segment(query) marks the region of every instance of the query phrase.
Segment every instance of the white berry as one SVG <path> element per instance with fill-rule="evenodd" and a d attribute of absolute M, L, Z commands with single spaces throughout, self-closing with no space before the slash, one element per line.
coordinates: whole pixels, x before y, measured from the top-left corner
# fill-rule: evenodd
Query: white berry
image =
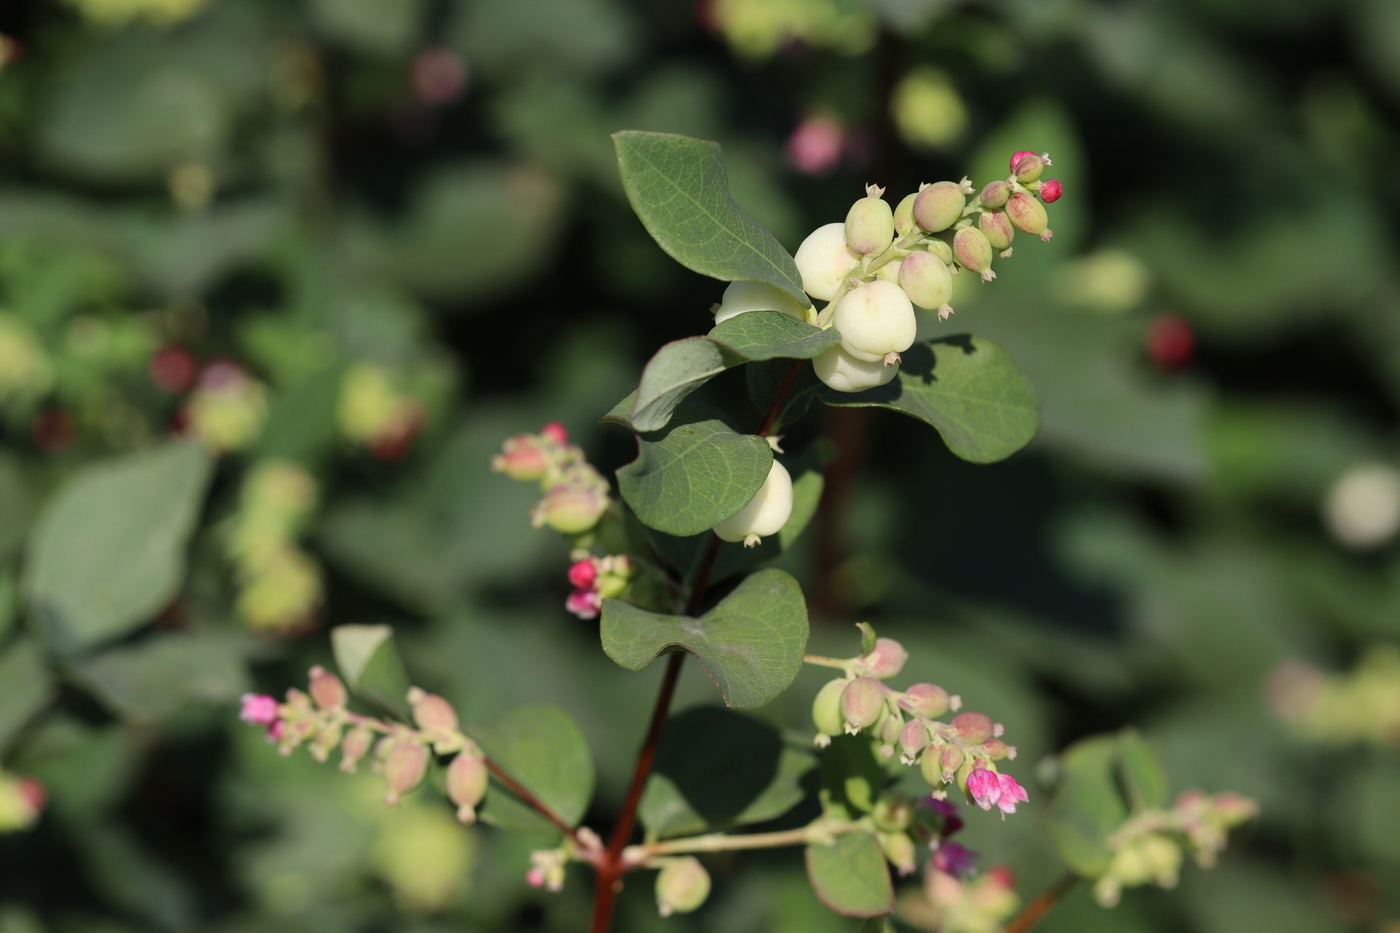
<path fill-rule="evenodd" d="M 830 301 L 835 295 L 845 277 L 859 262 L 860 256 L 847 246 L 845 238 L 845 225 L 842 221 L 821 226 L 812 232 L 799 247 L 794 257 L 795 262 L 802 277 L 804 290 L 810 295 L 820 300 Z"/>
<path fill-rule="evenodd" d="M 777 533 L 786 523 L 791 514 L 793 502 L 792 482 L 788 471 L 774 458 L 767 478 L 753 498 L 738 514 L 714 527 L 714 532 L 723 540 L 734 542 L 743 541 L 746 547 L 752 547 L 760 542 L 760 538 Z"/>
<path fill-rule="evenodd" d="M 902 352 L 911 346 L 916 336 L 917 321 L 910 299 L 897 284 L 878 280 L 852 290 L 837 303 L 833 312 L 832 323 L 842 336 L 842 347 L 854 358 L 871 362 L 884 360 L 888 354 Z"/>
<path fill-rule="evenodd" d="M 715 323 L 718 324 L 742 313 L 759 310 L 781 311 L 802 320 L 806 319 L 805 309 L 788 293 L 766 282 L 736 281 L 729 284 L 715 313 Z"/>
<path fill-rule="evenodd" d="M 898 374 L 898 365 L 886 365 L 883 361 L 869 362 L 852 357 L 838 345 L 822 353 L 813 360 L 814 370 L 819 379 L 829 387 L 841 392 L 858 392 L 886 384 Z"/>

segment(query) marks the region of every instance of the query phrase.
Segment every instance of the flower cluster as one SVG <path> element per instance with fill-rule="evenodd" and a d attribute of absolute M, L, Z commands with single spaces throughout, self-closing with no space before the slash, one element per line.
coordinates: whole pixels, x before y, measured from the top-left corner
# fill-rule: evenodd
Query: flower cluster
<path fill-rule="evenodd" d="M 421 430 L 426 420 L 425 406 L 417 397 L 400 389 L 389 371 L 378 365 L 366 362 L 359 362 L 347 368 L 342 379 L 337 417 L 342 433 L 351 441 L 365 445 L 381 459 L 389 460 L 396 459 L 405 453 L 414 436 Z"/>
<path fill-rule="evenodd" d="M 836 734 L 870 732 L 880 741 L 879 754 L 888 760 L 898 749 L 901 763 L 919 766 L 922 774 L 940 798 L 954 785 L 984 810 L 996 805 L 1004 814 L 1016 812 L 1017 805 L 1029 799 L 1025 789 L 1011 776 L 999 772 L 996 762 L 1016 758 L 1016 748 L 1002 741 L 1003 727 L 981 712 L 962 712 L 946 723 L 939 718 L 961 708 L 961 699 L 933 683 L 917 683 L 900 692 L 882 682 L 900 673 L 908 657 L 906 649 L 890 638 L 875 638 L 872 629 L 861 623 L 867 648 L 860 656 L 846 660 L 820 659 L 819 663 L 844 668 L 844 675 L 824 685 L 814 699 L 813 718 L 818 730 L 815 743 L 824 748 Z"/>
<path fill-rule="evenodd" d="M 0 770 L 0 834 L 27 829 L 33 826 L 38 820 L 47 803 L 47 794 L 42 784 L 35 778 L 11 775 Z"/>
<path fill-rule="evenodd" d="M 446 770 L 445 785 L 448 798 L 456 805 L 458 820 L 471 825 L 487 790 L 489 766 L 481 749 L 459 730 L 456 712 L 442 697 L 412 687 L 406 696 L 417 728 L 357 714 L 347 710 L 348 692 L 339 678 L 319 666 L 310 669 L 308 691 L 289 689 L 282 704 L 267 694 L 244 694 L 239 718 L 248 723 L 265 727 L 269 738 L 285 756 L 304 743 L 316 760 L 324 762 L 338 747 L 341 752 L 340 769 L 352 774 L 367 756 L 373 770 L 383 775 L 386 787 L 386 803 L 393 805 L 422 783 L 433 755 L 454 755 Z"/>
<path fill-rule="evenodd" d="M 1151 882 L 1165 888 L 1175 887 L 1181 865 L 1188 852 L 1202 868 L 1210 868 L 1226 844 L 1228 830 L 1256 816 L 1259 809 L 1254 802 L 1237 794 L 1225 793 L 1211 796 L 1198 791 L 1186 791 L 1181 794 L 1171 809 L 1151 809 L 1138 812 L 1106 841 L 1113 854 L 1108 870 L 1094 882 L 1094 896 L 1102 907 L 1117 905 L 1123 888 Z"/>
<path fill-rule="evenodd" d="M 636 573 L 636 565 L 627 555 L 611 555 L 600 558 L 590 555 L 577 559 L 568 571 L 568 579 L 574 589 L 566 601 L 567 610 L 582 619 L 593 619 L 599 615 L 602 599 L 617 598 L 623 594 Z"/>
<path fill-rule="evenodd" d="M 1024 151 L 1012 155 L 1009 175 L 977 190 L 968 179 L 925 184 L 893 208 L 883 197 L 885 189 L 871 184 L 850 209 L 845 220 L 820 226 L 803 241 L 794 257 L 806 294 L 827 304 L 823 309 L 807 308 L 774 286 L 752 282 L 732 282 L 715 311 L 716 323 L 751 310 L 779 310 L 823 327 L 835 326 L 843 341 L 812 361 L 818 377 L 831 388 L 845 392 L 859 392 L 891 382 L 917 333 L 916 307 L 937 312 L 941 321 L 952 314 L 952 276 L 965 269 L 991 282 L 994 251 L 1009 259 L 1017 230 L 1047 240 L 1051 237 L 1045 205 L 1061 198 L 1064 189 L 1057 180 L 1039 180 L 1044 168 L 1052 163 L 1048 155 Z"/>
<path fill-rule="evenodd" d="M 255 631 L 287 634 L 307 628 L 324 593 L 318 563 L 298 545 L 297 535 L 316 505 L 318 494 L 317 481 L 302 467 L 288 460 L 264 460 L 248 473 L 241 488 L 239 509 L 229 528 L 225 546 L 240 588 L 236 603 L 237 612 Z"/>
<path fill-rule="evenodd" d="M 608 483 L 587 461 L 581 449 L 569 443 L 566 429 L 556 421 L 543 426 L 539 434 L 521 434 L 506 440 L 502 453 L 492 459 L 492 469 L 518 481 L 539 483 L 544 497 L 530 513 L 534 527 L 549 527 L 576 540 L 584 537 L 595 528 L 611 502 Z"/>
<path fill-rule="evenodd" d="M 1368 651 L 1356 669 L 1347 674 L 1329 676 L 1301 662 L 1288 663 L 1274 672 L 1269 685 L 1270 701 L 1276 712 L 1308 738 L 1331 744 L 1366 742 L 1385 747 L 1400 748 L 1400 650 L 1393 646 L 1377 646 Z"/>

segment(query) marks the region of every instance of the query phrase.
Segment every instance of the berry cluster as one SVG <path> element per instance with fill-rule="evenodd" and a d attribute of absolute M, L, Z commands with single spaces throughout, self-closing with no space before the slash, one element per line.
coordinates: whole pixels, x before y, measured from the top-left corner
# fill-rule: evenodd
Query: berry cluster
<path fill-rule="evenodd" d="M 556 421 L 543 426 L 539 434 L 522 434 L 506 440 L 502 453 L 492 459 L 492 469 L 518 481 L 539 482 L 544 497 L 531 512 L 532 525 L 537 528 L 547 525 L 562 534 L 578 539 L 592 531 L 608 508 L 610 500 L 608 483 L 587 461 L 582 449 L 569 443 L 567 430 Z"/>
<path fill-rule="evenodd" d="M 880 740 L 879 755 L 889 760 L 898 748 L 901 764 L 917 765 L 939 799 L 955 786 L 985 811 L 996 805 L 1004 814 L 1016 812 L 1017 805 L 1028 800 L 1026 791 L 1012 776 L 998 772 L 996 762 L 1016 758 L 1016 748 L 1002 741 L 1003 727 L 981 712 L 963 712 L 947 723 L 938 718 L 961 707 L 961 699 L 933 683 L 916 683 L 901 693 L 882 682 L 900 673 L 907 659 L 907 651 L 893 639 L 879 638 L 859 657 L 829 663 L 844 667 L 844 675 L 825 684 L 814 699 L 813 718 L 818 730 L 816 744 L 823 748 L 839 733 L 855 735 L 868 731 Z M 861 624 L 868 642 L 873 634 L 867 625 Z"/>
<path fill-rule="evenodd" d="M 263 460 L 246 475 L 240 493 L 239 510 L 230 525 L 225 545 L 227 556 L 234 566 L 239 592 L 236 603 L 237 612 L 255 631 L 286 634 L 308 628 L 324 593 L 320 565 L 298 544 L 297 536 L 317 504 L 318 492 L 316 480 L 303 468 L 290 460 Z"/>
<path fill-rule="evenodd" d="M 1011 156 L 1009 177 L 988 183 L 979 193 L 968 179 L 924 184 L 893 207 L 883 198 L 885 189 L 873 185 L 851 206 L 844 223 L 829 223 L 814 230 L 799 247 L 794 258 L 807 295 L 829 303 L 820 311 L 804 307 L 777 287 L 755 282 L 732 282 L 715 311 L 717 323 L 749 310 L 779 310 L 822 327 L 835 326 L 843 341 L 814 360 L 816 375 L 828 386 L 842 392 L 859 392 L 888 383 L 896 376 L 903 352 L 913 345 L 917 329 L 915 307 L 937 312 L 941 321 L 952 315 L 952 276 L 965 269 L 991 282 L 994 250 L 1008 259 L 1017 230 L 1049 241 L 1052 235 L 1044 205 L 1058 200 L 1064 190 L 1057 180 L 1039 180 L 1045 166 L 1052 164 L 1049 155 L 1023 151 Z"/>

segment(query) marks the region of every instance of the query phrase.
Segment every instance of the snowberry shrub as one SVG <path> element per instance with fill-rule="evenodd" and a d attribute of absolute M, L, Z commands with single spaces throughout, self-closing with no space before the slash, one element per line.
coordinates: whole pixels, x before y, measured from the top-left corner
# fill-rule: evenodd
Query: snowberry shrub
<path fill-rule="evenodd" d="M 823 484 L 816 456 L 779 447 L 779 430 L 816 403 L 886 407 L 930 424 L 958 457 L 981 464 L 1007 458 L 1031 440 L 1039 424 L 1035 393 L 1004 351 L 975 335 L 917 341 L 918 307 L 929 313 L 928 328 L 944 326 L 951 314 L 952 276 L 963 270 L 990 284 L 995 251 L 1007 259 L 1016 230 L 1050 239 L 1045 204 L 1064 194 L 1058 181 L 1039 181 L 1050 156 L 1024 151 L 1011 156 L 1008 176 L 977 188 L 966 178 L 923 185 L 892 207 L 871 184 L 842 221 L 818 226 L 792 256 L 731 200 L 718 145 L 678 136 L 625 131 L 615 137 L 624 186 L 640 219 L 663 249 L 691 269 L 729 283 L 714 311 L 713 331 L 664 345 L 645 367 L 636 390 L 602 417 L 635 433 L 639 454 L 608 483 L 558 423 L 506 440 L 492 467 L 506 479 L 538 485 L 541 498 L 530 521 L 564 536 L 573 550 L 559 580 L 571 589 L 561 608 L 598 624 L 602 650 L 624 670 L 642 670 L 665 655 L 666 671 L 623 806 L 605 837 L 582 823 L 594 785 L 591 753 L 566 710 L 524 706 L 493 725 L 463 725 L 447 701 L 408 684 L 387 627 L 342 625 L 332 631 L 341 677 L 314 667 L 306 692 L 246 696 L 242 714 L 286 754 L 302 745 L 323 762 L 337 751 L 347 772 L 365 764 L 382 774 L 388 804 L 410 793 L 443 793 L 462 823 L 552 830 L 558 844 L 536 850 L 519 871 L 533 887 L 559 891 L 571 862 L 586 865 L 595 877 L 592 933 L 609 930 L 621 881 L 635 871 L 653 871 L 657 909 L 664 916 L 703 909 L 713 884 L 701 855 L 731 850 L 801 845 L 814 894 L 833 911 L 853 917 L 900 917 L 921 928 L 956 933 L 1026 930 L 1076 878 L 1089 879 L 1100 903 L 1110 907 L 1128 885 L 1174 883 L 1185 854 L 1208 866 L 1253 805 L 1237 795 L 1188 792 L 1168 806 L 1165 778 L 1150 748 L 1132 731 L 1084 740 L 1058 757 L 1051 786 L 1031 790 L 1005 727 L 941 685 L 918 681 L 896 686 L 913 660 L 903 646 L 859 622 L 859 650 L 841 659 L 807 653 L 808 614 L 800 586 L 786 571 L 758 566 L 788 547 L 812 517 Z M 762 707 L 790 686 L 804 663 L 836 672 L 813 698 L 811 747 L 782 769 L 719 826 L 674 783 L 652 774 L 656 761 L 702 762 L 721 771 L 751 766 L 749 747 L 729 734 L 767 728 L 730 711 Z M 1050 829 L 1071 874 L 1018 918 L 1014 877 L 1002 866 L 978 873 L 975 854 L 951 839 L 965 823 L 960 803 L 1007 817 L 1049 795 Z M 676 678 L 689 655 L 697 659 L 727 707 L 668 716 Z M 722 412 L 693 396 L 711 377 L 747 366 L 756 412 Z M 815 783 L 821 813 L 803 826 L 756 834 L 742 827 L 775 819 L 807 799 Z M 896 902 L 895 879 L 918 875 Z M 352 711 L 352 697 L 390 715 Z"/>

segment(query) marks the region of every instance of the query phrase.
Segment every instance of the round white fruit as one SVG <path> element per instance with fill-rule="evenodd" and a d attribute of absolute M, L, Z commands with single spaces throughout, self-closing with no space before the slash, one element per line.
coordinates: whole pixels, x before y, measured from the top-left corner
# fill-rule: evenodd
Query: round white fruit
<path fill-rule="evenodd" d="M 833 312 L 832 323 L 842 336 L 842 347 L 853 357 L 871 362 L 882 361 L 888 353 L 899 353 L 911 347 L 916 335 L 917 322 L 911 301 L 897 284 L 878 280 L 852 290 L 837 303 Z"/>
<path fill-rule="evenodd" d="M 802 320 L 806 320 L 805 309 L 788 293 L 766 282 L 736 281 L 729 284 L 724 293 L 719 307 L 715 313 L 715 323 L 718 324 L 742 313 L 759 310 L 781 311 Z"/>
<path fill-rule="evenodd" d="M 714 527 L 714 532 L 723 540 L 734 542 L 743 541 L 746 547 L 758 544 L 760 538 L 777 533 L 786 523 L 791 514 L 793 502 L 792 482 L 788 471 L 774 458 L 767 478 L 754 497 L 738 514 Z"/>
<path fill-rule="evenodd" d="M 858 392 L 886 384 L 896 376 L 899 369 L 898 365 L 886 365 L 882 362 L 869 362 L 852 357 L 838 345 L 817 356 L 813 361 L 815 373 L 824 384 L 838 391 L 847 392 Z"/>
<path fill-rule="evenodd" d="M 802 277 L 804 290 L 810 295 L 820 300 L 829 301 L 834 297 L 844 278 L 859 262 L 860 256 L 847 246 L 845 238 L 845 223 L 835 222 L 818 227 L 800 245 L 794 257 L 795 262 Z"/>

